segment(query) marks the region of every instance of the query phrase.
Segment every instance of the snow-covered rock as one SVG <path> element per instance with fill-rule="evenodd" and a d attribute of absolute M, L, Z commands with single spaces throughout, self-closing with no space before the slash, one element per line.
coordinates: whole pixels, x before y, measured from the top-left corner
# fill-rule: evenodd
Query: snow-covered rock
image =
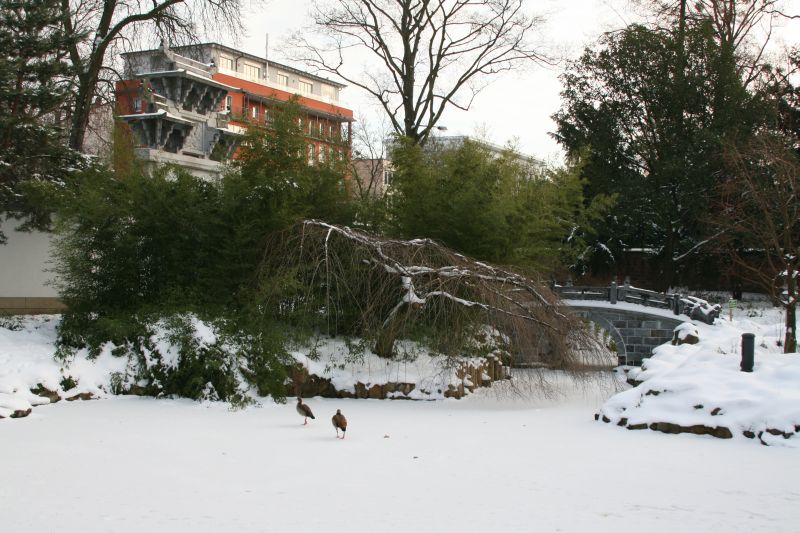
<path fill-rule="evenodd" d="M 718 320 L 715 326 L 695 325 L 678 326 L 677 337 L 699 336 L 697 344 L 663 345 L 654 350 L 654 356 L 645 360 L 641 369 L 628 369 L 628 380 L 639 384 L 608 399 L 595 418 L 632 429 L 651 429 L 668 433 L 686 432 L 711 435 L 724 438 L 737 437 L 758 438 L 763 444 L 778 444 L 796 436 L 800 429 L 800 354 L 783 354 L 776 341 L 781 329 L 769 319 L 780 318 L 771 309 L 766 320 Z M 754 372 L 741 372 L 740 367 L 741 334 L 748 331 L 757 335 Z"/>

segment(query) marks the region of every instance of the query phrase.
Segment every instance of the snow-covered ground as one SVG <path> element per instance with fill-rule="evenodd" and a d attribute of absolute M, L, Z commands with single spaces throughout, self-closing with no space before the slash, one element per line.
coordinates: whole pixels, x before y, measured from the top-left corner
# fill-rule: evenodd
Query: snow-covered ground
<path fill-rule="evenodd" d="M 616 425 L 595 422 L 594 414 L 638 416 L 645 422 L 682 421 L 687 411 L 712 422 L 736 422 L 738 430 L 776 413 L 788 421 L 798 413 L 797 354 L 783 355 L 776 343 L 781 333 L 779 312 L 773 309 L 737 309 L 733 323 L 721 319 L 716 326 L 697 325 L 699 344 L 660 347 L 643 371 L 631 371 L 643 384 L 633 390 L 604 374 L 580 388 L 558 373 L 549 376 L 563 384 L 559 398 L 514 395 L 505 381 L 462 399 L 430 402 L 306 399 L 318 417 L 304 427 L 292 404 L 278 406 L 265 398 L 261 405 L 231 412 L 226 404 L 113 396 L 99 388 L 115 361 L 101 357 L 96 363 L 80 360 L 70 372 L 105 398 L 101 400 L 38 405 L 28 417 L 0 420 L 0 454 L 4 458 L 0 486 L 0 532 L 118 532 L 319 531 L 418 531 L 707 532 L 790 532 L 800 530 L 800 435 L 761 446 L 738 433 L 725 440 L 706 435 L 668 435 L 653 431 L 630 431 Z M 58 364 L 51 364 L 54 318 L 38 317 L 14 332 L 0 328 L 0 397 L 24 402 L 26 386 L 38 380 L 58 389 L 62 373 Z M 756 334 L 756 370 L 751 374 L 738 372 L 740 335 L 745 330 Z M 337 440 L 329 418 L 340 408 L 350 421 L 346 440 Z M 672 390 L 655 396 L 645 394 L 650 390 Z"/>
<path fill-rule="evenodd" d="M 434 402 L 308 399 L 318 418 L 304 428 L 291 403 L 231 412 L 222 404 L 201 404 L 189 401 L 122 398 L 37 407 L 28 418 L 4 420 L 0 425 L 0 454 L 4 457 L 0 490 L 2 532 L 261 532 L 265 531 L 498 532 L 514 531 L 609 532 L 795 532 L 800 518 L 800 456 L 790 448 L 755 446 L 745 439 L 726 441 L 707 436 L 667 435 L 649 431 L 634 432 L 595 422 L 591 415 L 614 390 L 606 380 L 584 391 L 573 389 L 557 400 L 499 398 L 487 389 L 465 399 Z M 347 439 L 337 441 L 330 419 L 337 407 L 349 418 Z"/>

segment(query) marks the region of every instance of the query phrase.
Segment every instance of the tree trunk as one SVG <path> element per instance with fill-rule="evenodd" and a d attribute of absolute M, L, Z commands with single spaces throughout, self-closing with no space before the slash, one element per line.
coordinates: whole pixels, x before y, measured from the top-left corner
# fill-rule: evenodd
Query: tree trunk
<path fill-rule="evenodd" d="M 380 357 L 389 359 L 393 357 L 394 353 L 394 343 L 399 333 L 409 316 L 413 308 L 406 303 L 403 305 L 403 309 L 396 312 L 388 318 L 376 341 L 374 352 Z"/>
<path fill-rule="evenodd" d="M 786 327 L 784 349 L 784 353 L 793 353 L 797 350 L 796 327 L 796 304 L 794 304 L 786 307 Z"/>
<path fill-rule="evenodd" d="M 93 96 L 96 88 L 99 69 L 92 68 L 92 71 L 87 73 L 79 78 L 78 92 L 72 118 L 69 141 L 69 147 L 79 152 L 82 152 L 86 133 L 90 117 Z"/>
<path fill-rule="evenodd" d="M 785 305 L 786 315 L 786 323 L 784 349 L 784 353 L 794 353 L 797 349 L 796 314 L 798 291 L 796 273 L 797 275 L 797 268 L 791 265 L 787 270 L 787 297 Z"/>

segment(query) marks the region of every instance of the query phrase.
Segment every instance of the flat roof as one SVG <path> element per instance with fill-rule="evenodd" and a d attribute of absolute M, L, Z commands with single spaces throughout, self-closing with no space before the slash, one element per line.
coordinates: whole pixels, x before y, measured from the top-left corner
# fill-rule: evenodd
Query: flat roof
<path fill-rule="evenodd" d="M 226 52 L 232 54 L 238 58 L 241 57 L 262 63 L 266 63 L 294 73 L 333 85 L 340 88 L 345 88 L 347 85 L 292 67 L 284 64 L 248 53 L 228 46 L 212 42 L 187 45 L 170 46 L 170 50 L 179 51 L 190 50 L 194 48 L 212 47 Z M 119 55 L 125 56 L 152 53 L 161 51 L 161 48 L 145 50 L 126 52 Z"/>

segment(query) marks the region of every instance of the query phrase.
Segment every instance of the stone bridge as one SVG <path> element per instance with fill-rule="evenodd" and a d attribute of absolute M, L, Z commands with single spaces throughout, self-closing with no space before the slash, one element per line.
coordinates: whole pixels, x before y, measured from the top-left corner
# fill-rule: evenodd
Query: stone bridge
<path fill-rule="evenodd" d="M 643 358 L 650 357 L 654 348 L 672 339 L 674 329 L 684 321 L 676 317 L 668 317 L 647 312 L 647 307 L 640 311 L 619 307 L 615 308 L 595 306 L 581 306 L 576 303 L 569 306 L 569 311 L 579 317 L 593 322 L 609 333 L 615 344 L 617 352 L 619 364 L 640 365 Z"/>
<path fill-rule="evenodd" d="M 671 340 L 674 329 L 684 321 L 694 319 L 712 324 L 720 312 L 720 306 L 686 295 L 661 293 L 636 288 L 626 284 L 618 287 L 613 281 L 609 287 L 584 287 L 555 285 L 553 289 L 564 301 L 570 311 L 581 318 L 591 321 L 608 332 L 616 345 L 619 364 L 640 365 L 643 359 L 652 355 L 653 348 Z"/>

